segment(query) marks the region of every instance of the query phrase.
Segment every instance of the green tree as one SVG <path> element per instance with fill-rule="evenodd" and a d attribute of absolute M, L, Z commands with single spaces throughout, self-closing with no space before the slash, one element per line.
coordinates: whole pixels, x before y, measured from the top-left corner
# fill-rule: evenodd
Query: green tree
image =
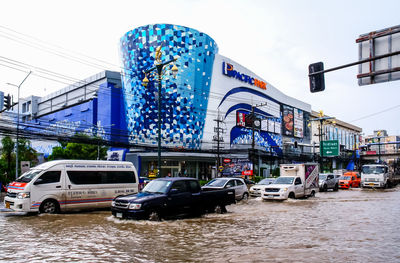
<path fill-rule="evenodd" d="M 2 166 L 3 170 L 1 171 L 2 179 L 4 182 L 8 182 L 13 178 L 15 177 L 15 157 L 14 150 L 15 144 L 13 140 L 12 140 L 10 136 L 6 136 L 1 140 L 2 144 L 2 149 L 1 154 Z M 13 167 L 14 169 L 11 168 Z"/>
<path fill-rule="evenodd" d="M 2 139 L 2 148 L 0 162 L 0 173 L 2 182 L 9 182 L 15 178 L 15 159 L 16 157 L 14 151 L 15 143 L 10 136 L 7 136 Z M 31 161 L 31 166 L 35 166 L 37 163 L 37 153 L 30 145 L 30 141 L 26 139 L 18 139 L 18 157 L 19 161 Z M 19 174 L 21 174 L 20 171 L 20 165 L 19 168 Z"/>
<path fill-rule="evenodd" d="M 92 160 L 96 160 L 99 154 L 99 159 L 104 159 L 107 153 L 108 147 L 96 144 L 91 144 L 71 142 L 67 143 L 63 141 L 58 141 L 62 146 L 54 147 L 52 153 L 49 157 L 48 160 L 67 159 L 73 159 Z M 88 135 L 78 134 L 73 137 L 77 140 L 87 141 L 91 139 Z M 95 138 L 96 140 L 100 140 L 100 138 Z M 92 137 L 93 142 L 94 141 Z"/>

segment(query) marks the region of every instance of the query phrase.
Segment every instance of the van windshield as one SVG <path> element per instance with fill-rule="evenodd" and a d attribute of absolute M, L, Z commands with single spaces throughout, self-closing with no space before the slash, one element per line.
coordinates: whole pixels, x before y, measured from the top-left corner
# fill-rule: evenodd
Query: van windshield
<path fill-rule="evenodd" d="M 274 183 L 275 184 L 293 184 L 294 178 L 295 177 L 279 177 L 279 179 L 278 177 Z"/>
<path fill-rule="evenodd" d="M 151 193 L 156 193 L 165 194 L 167 191 L 168 187 L 171 183 L 170 181 L 166 181 L 161 180 L 157 181 L 151 181 L 143 188 L 142 192 Z"/>
<path fill-rule="evenodd" d="M 362 169 L 362 173 L 367 174 L 380 174 L 385 172 L 385 167 L 383 166 L 364 166 Z"/>
<path fill-rule="evenodd" d="M 34 177 L 42 171 L 43 170 L 30 170 L 20 176 L 16 181 L 17 182 L 29 183 Z"/>

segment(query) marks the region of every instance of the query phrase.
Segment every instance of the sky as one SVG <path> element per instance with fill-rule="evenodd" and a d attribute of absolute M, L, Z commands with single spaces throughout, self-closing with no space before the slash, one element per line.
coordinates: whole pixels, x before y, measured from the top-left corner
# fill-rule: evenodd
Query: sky
<path fill-rule="evenodd" d="M 0 90 L 17 98 L 17 89 L 14 85 L 19 85 L 31 69 L 31 74 L 20 88 L 21 97 L 46 95 L 75 82 L 106 70 L 120 71 L 119 40 L 126 32 L 143 25 L 161 23 L 175 24 L 193 28 L 207 34 L 215 40 L 219 48 L 219 54 L 227 57 L 247 68 L 287 95 L 309 103 L 315 111 L 323 110 L 325 114 L 362 128 L 364 135 L 370 135 L 375 130 L 387 130 L 390 135 L 400 135 L 400 80 L 371 85 L 359 86 L 357 78 L 358 66 L 325 73 L 325 92 L 309 93 L 308 64 L 322 61 L 326 69 L 358 61 L 358 46 L 355 41 L 360 35 L 400 24 L 398 12 L 400 5 L 398 0 L 377 1 L 363 0 L 345 1 L 295 0 L 217 0 L 121 1 L 86 0 L 30 1 L 15 0 L 2 2 L 0 21 Z"/>

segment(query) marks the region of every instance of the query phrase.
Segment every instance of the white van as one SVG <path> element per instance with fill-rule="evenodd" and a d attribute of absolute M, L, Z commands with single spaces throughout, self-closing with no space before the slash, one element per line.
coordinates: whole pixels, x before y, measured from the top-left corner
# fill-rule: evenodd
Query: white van
<path fill-rule="evenodd" d="M 50 161 L 32 168 L 27 172 L 23 174 L 14 182 L 9 185 L 6 197 L 4 198 L 5 207 L 15 211 L 26 212 L 56 213 L 61 211 L 87 209 L 104 208 L 111 207 L 111 202 L 114 197 L 123 194 L 138 193 L 138 179 L 137 172 L 132 162 L 108 161 L 72 160 L 59 160 L 57 161 Z"/>

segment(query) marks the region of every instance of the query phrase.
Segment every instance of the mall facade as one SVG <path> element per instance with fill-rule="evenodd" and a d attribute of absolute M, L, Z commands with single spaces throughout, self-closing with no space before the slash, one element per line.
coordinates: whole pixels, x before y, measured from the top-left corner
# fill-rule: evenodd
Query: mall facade
<path fill-rule="evenodd" d="M 56 135 L 60 137 L 80 133 L 85 133 L 91 136 L 99 136 L 113 146 L 109 154 L 109 158 L 131 160 L 137 167 L 142 176 L 154 176 L 157 172 L 157 155 L 158 121 L 161 121 L 161 175 L 185 175 L 205 179 L 216 176 L 218 172 L 223 175 L 269 175 L 279 162 L 285 161 L 285 148 L 302 147 L 302 152 L 312 155 L 311 138 L 311 130 L 308 126 L 311 112 L 311 105 L 284 94 L 265 79 L 236 62 L 219 54 L 217 43 L 207 34 L 182 26 L 166 24 L 156 24 L 140 27 L 126 33 L 120 40 L 120 51 L 123 71 L 121 73 L 105 71 L 44 97 L 30 97 L 20 101 L 23 120 L 22 129 Z M 146 88 L 142 83 L 146 71 L 154 67 L 155 63 L 175 60 L 177 61 L 164 67 L 161 94 L 158 94 L 158 84 L 157 75 L 150 72 L 146 77 L 150 80 Z M 49 154 L 54 142 L 45 143 L 41 141 L 32 145 L 41 152 Z M 171 68 L 174 64 L 179 68 L 175 78 L 171 73 Z M 161 103 L 160 120 L 158 120 L 158 103 L 159 99 Z M 155 51 L 161 45 L 161 53 Z"/>

